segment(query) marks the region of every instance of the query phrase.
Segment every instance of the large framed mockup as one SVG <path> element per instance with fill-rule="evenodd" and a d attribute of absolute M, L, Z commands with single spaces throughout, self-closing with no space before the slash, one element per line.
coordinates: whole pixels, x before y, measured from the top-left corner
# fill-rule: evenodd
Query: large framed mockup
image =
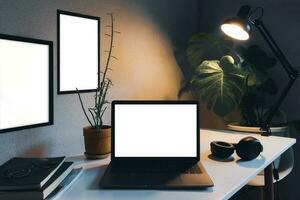
<path fill-rule="evenodd" d="M 57 25 L 58 49 L 57 53 L 58 63 L 58 94 L 66 94 L 75 93 L 77 87 L 80 92 L 89 92 L 96 91 L 98 87 L 100 78 L 99 70 L 100 64 L 99 54 L 100 46 L 100 18 L 98 17 L 85 15 L 66 11 L 58 10 L 57 13 Z"/>
<path fill-rule="evenodd" d="M 0 133 L 53 124 L 53 43 L 49 41 L 0 34 Z"/>

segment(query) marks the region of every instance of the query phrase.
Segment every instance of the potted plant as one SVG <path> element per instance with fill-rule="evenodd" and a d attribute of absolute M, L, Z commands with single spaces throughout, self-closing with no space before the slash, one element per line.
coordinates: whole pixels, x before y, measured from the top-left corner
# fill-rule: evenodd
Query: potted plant
<path fill-rule="evenodd" d="M 259 132 L 259 128 L 269 109 L 266 101 L 268 97 L 277 94 L 277 87 L 274 81 L 269 75 L 269 70 L 273 68 L 276 64 L 277 60 L 271 57 L 257 45 L 253 45 L 248 47 L 239 46 L 235 47 L 232 40 L 223 35 L 216 35 L 203 33 L 199 33 L 191 37 L 187 51 L 187 55 L 189 62 L 192 67 L 192 74 L 179 93 L 180 96 L 184 90 L 193 90 L 196 94 L 206 105 L 207 109 L 213 112 L 227 121 L 229 129 L 243 131 Z M 228 122 L 227 118 L 233 111 L 238 109 L 241 115 L 241 121 L 233 123 Z M 274 130 L 281 131 L 285 128 L 280 127 Z"/>
<path fill-rule="evenodd" d="M 110 154 L 111 150 L 111 126 L 103 124 L 103 116 L 108 106 L 109 102 L 107 99 L 107 94 L 109 89 L 112 85 L 112 81 L 107 77 L 107 73 L 110 69 L 109 66 L 112 58 L 116 59 L 116 57 L 112 55 L 114 44 L 114 34 L 119 32 L 114 29 L 114 18 L 113 14 L 109 14 L 111 21 L 111 25 L 106 27 L 110 27 L 110 34 L 106 34 L 110 39 L 110 44 L 108 52 L 108 55 L 105 68 L 103 72 L 101 71 L 102 77 L 94 96 L 94 105 L 86 110 L 83 103 L 81 96 L 77 89 L 77 92 L 83 112 L 86 118 L 90 125 L 83 128 L 83 132 L 85 148 L 85 155 L 88 159 L 92 159 L 105 158 Z"/>

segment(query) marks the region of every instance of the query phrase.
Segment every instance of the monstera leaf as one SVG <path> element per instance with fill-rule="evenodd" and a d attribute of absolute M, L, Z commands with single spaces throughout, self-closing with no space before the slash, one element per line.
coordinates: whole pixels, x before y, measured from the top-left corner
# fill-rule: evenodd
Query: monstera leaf
<path fill-rule="evenodd" d="M 251 67 L 260 72 L 264 74 L 266 74 L 268 70 L 275 66 L 277 62 L 277 61 L 275 58 L 271 57 L 263 50 L 257 45 L 252 45 L 246 48 L 242 46 L 238 46 L 236 49 L 236 50 L 240 57 L 242 57 L 245 61 L 251 65 L 253 65 Z"/>
<path fill-rule="evenodd" d="M 187 55 L 190 65 L 194 68 L 198 66 L 200 64 L 205 60 L 212 60 L 219 59 L 223 56 L 229 54 L 229 53 L 232 49 L 233 45 L 233 41 L 227 37 L 223 35 L 218 35 L 203 33 L 199 33 L 192 36 L 189 41 L 189 45 L 187 49 Z"/>
<path fill-rule="evenodd" d="M 237 46 L 235 50 L 236 50 L 237 55 L 242 59 L 241 66 L 241 67 L 245 73 L 249 76 L 248 83 L 249 86 L 253 86 L 262 84 L 269 79 L 268 72 L 268 70 L 272 68 L 276 65 L 277 61 L 276 59 L 270 56 L 263 50 L 257 45 L 252 45 L 248 47 L 241 46 Z"/>
<path fill-rule="evenodd" d="M 234 64 L 234 59 L 230 56 L 223 56 L 220 61 L 218 60 L 206 60 L 201 63 L 195 70 L 196 73 L 192 79 L 191 83 L 196 90 L 199 97 L 207 104 L 207 108 L 222 117 L 226 116 L 228 114 L 239 105 L 241 99 L 244 93 L 245 77 L 242 73 L 240 68 Z"/>

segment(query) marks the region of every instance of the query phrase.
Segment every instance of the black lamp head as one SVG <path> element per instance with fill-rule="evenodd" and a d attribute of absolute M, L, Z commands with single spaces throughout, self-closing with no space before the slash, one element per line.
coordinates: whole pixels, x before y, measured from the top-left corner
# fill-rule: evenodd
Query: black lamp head
<path fill-rule="evenodd" d="M 251 26 L 249 18 L 251 10 L 251 7 L 247 5 L 246 6 L 242 6 L 239 10 L 237 17 L 228 19 L 224 21 L 224 22 L 221 26 L 221 30 L 227 35 L 232 38 L 239 40 L 248 40 L 250 36 L 251 28 Z"/>

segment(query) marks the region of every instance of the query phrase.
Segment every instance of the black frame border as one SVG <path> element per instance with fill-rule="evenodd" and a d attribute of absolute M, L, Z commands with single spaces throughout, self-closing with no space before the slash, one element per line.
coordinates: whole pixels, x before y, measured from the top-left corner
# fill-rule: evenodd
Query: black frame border
<path fill-rule="evenodd" d="M 94 16 L 78 13 L 67 11 L 61 10 L 57 10 L 57 93 L 58 95 L 69 94 L 73 94 L 78 92 L 75 90 L 64 91 L 60 91 L 60 15 L 66 15 L 84 18 L 95 20 L 99 21 L 98 22 L 98 55 L 98 67 L 97 71 L 98 79 L 98 87 L 100 84 L 100 17 Z M 81 93 L 84 93 L 93 92 L 97 91 L 97 87 L 96 89 L 91 89 L 81 90 L 77 90 Z"/>
<path fill-rule="evenodd" d="M 55 124 L 54 123 L 54 114 L 53 93 L 53 43 L 52 41 L 36 39 L 32 38 L 15 36 L 12 35 L 0 34 L 0 39 L 15 41 L 22 42 L 38 44 L 47 45 L 49 48 L 49 62 L 48 66 L 49 80 L 49 107 L 49 120 L 48 122 L 35 124 L 22 126 L 10 128 L 2 129 L 0 129 L 0 134 L 15 131 L 33 128 L 51 125 Z"/>
<path fill-rule="evenodd" d="M 111 106 L 112 104 L 111 113 L 111 161 L 116 162 L 136 162 L 141 163 L 162 162 L 190 162 L 195 163 L 199 161 L 200 161 L 200 109 L 200 105 L 199 101 L 193 100 L 186 100 L 182 101 L 174 100 L 113 100 Z M 184 104 L 188 105 L 190 104 L 197 105 L 197 131 L 196 135 L 197 143 L 197 156 L 195 157 L 115 157 L 115 139 L 114 134 L 115 136 L 115 105 L 119 105 L 121 104 Z"/>

